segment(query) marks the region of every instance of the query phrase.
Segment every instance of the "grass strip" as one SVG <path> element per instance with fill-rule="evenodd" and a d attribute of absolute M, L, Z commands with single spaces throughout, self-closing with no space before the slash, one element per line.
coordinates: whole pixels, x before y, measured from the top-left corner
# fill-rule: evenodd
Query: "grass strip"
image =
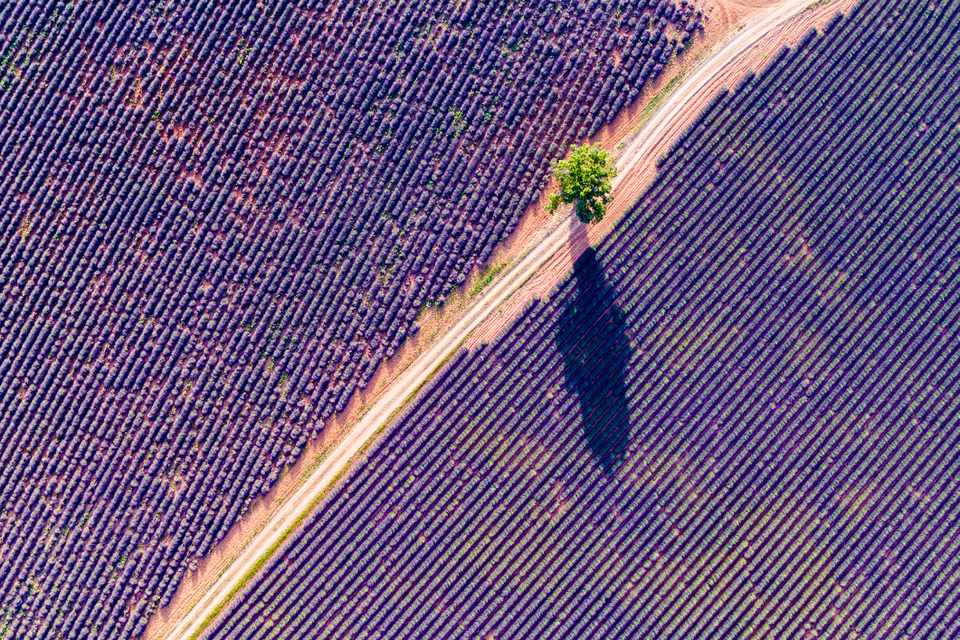
<path fill-rule="evenodd" d="M 478 281 L 470 288 L 470 295 L 475 296 L 481 293 L 504 269 L 506 265 L 503 263 L 498 263 L 488 267 L 481 272 Z"/>

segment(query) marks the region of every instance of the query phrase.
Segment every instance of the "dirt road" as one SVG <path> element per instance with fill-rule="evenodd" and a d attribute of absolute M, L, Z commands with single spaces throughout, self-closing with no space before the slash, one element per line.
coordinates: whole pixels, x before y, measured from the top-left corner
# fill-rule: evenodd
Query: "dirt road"
<path fill-rule="evenodd" d="M 750 21 L 737 31 L 733 37 L 712 53 L 708 60 L 691 74 L 666 99 L 660 108 L 658 116 L 649 120 L 642 135 L 636 137 L 625 150 L 618 162 L 618 167 L 630 168 L 638 162 L 650 159 L 651 152 L 663 139 L 675 139 L 682 131 L 676 131 L 677 114 L 698 95 L 708 90 L 713 79 L 721 75 L 726 67 L 735 63 L 740 56 L 770 32 L 786 21 L 800 14 L 810 7 L 821 3 L 808 0 L 784 0 L 758 11 L 750 16 Z M 831 2 L 822 4 L 836 5 L 840 3 Z M 622 170 L 620 175 L 627 175 Z"/>
<path fill-rule="evenodd" d="M 557 224 L 528 251 L 512 264 L 470 305 L 452 328 L 437 339 L 403 371 L 305 480 L 275 512 L 263 527 L 220 574 L 210 588 L 176 620 L 169 620 L 155 637 L 172 640 L 199 638 L 210 623 L 243 588 L 276 550 L 312 511 L 335 482 L 408 404 L 417 393 L 493 314 L 508 301 L 559 254 L 568 253 L 567 243 L 571 215 L 567 214 L 557 220 Z M 810 6 L 817 5 L 820 11 L 849 6 L 850 1 L 781 0 L 749 14 L 739 28 L 706 55 L 680 82 L 624 148 L 617 161 L 619 178 L 614 181 L 614 191 L 635 191 L 623 182 L 636 182 L 640 164 L 652 166 L 666 139 L 673 139 L 683 131 L 691 105 L 703 105 L 717 78 L 761 39 L 802 15 Z M 596 242 L 598 232 L 607 233 L 612 225 L 606 224 L 590 236 Z"/>

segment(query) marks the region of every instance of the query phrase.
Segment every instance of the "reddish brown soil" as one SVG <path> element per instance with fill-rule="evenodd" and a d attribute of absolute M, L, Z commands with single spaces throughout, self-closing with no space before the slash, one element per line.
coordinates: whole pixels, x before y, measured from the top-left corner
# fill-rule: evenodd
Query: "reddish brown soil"
<path fill-rule="evenodd" d="M 759 71 L 779 48 L 797 43 L 811 28 L 820 28 L 839 11 L 848 12 L 857 0 L 837 0 L 831 3 L 808 11 L 783 27 L 776 29 L 712 79 L 708 91 L 700 92 L 695 99 L 685 103 L 679 118 L 672 119 L 669 133 L 662 137 L 652 152 L 634 162 L 614 192 L 614 200 L 602 222 L 588 229 L 590 244 L 597 245 L 629 210 L 652 181 L 656 173 L 655 160 L 668 151 L 673 143 L 723 86 L 731 87 L 750 70 Z M 696 64 L 700 51 L 708 51 L 732 26 L 748 16 L 752 9 L 777 3 L 763 0 L 731 2 L 713 1 L 707 3 L 708 37 L 701 48 L 694 48 L 681 64 L 675 66 L 640 98 L 639 104 L 628 109 L 611 125 L 601 132 L 595 141 L 619 156 L 618 147 L 632 138 L 642 119 L 644 105 L 676 76 L 687 73 Z M 484 326 L 474 332 L 467 343 L 468 347 L 495 340 L 533 300 L 547 298 L 549 294 L 572 270 L 572 265 L 582 251 L 571 252 L 569 244 L 567 250 L 554 256 L 547 265 L 504 305 L 491 314 Z M 547 216 L 542 210 L 527 214 L 530 219 Z"/>
<path fill-rule="evenodd" d="M 365 390 L 356 395 L 346 410 L 327 425 L 321 438 L 309 445 L 298 463 L 285 472 L 273 490 L 255 502 L 222 542 L 184 579 L 171 604 L 155 615 L 144 636 L 148 640 L 166 637 L 174 621 L 183 617 L 270 518 L 280 504 L 288 498 L 359 417 L 410 363 L 438 336 L 446 332 L 460 317 L 472 298 L 470 292 L 480 277 L 475 274 L 461 291 L 450 297 L 440 310 L 428 310 L 419 318 L 420 332 L 379 369 Z M 761 68 L 766 59 L 781 46 L 794 43 L 812 27 L 822 25 L 839 10 L 847 11 L 856 0 L 835 0 L 822 7 L 809 11 L 772 32 L 713 80 L 709 89 L 684 105 L 682 117 L 675 119 L 669 133 L 661 139 L 654 152 L 634 163 L 615 190 L 614 199 L 603 222 L 589 229 L 589 242 L 594 245 L 609 233 L 654 178 L 656 158 L 661 155 L 722 86 L 731 85 L 748 70 Z M 707 16 L 706 35 L 678 63 L 671 66 L 660 80 L 645 91 L 636 102 L 590 140 L 609 150 L 617 157 L 622 147 L 634 136 L 645 117 L 644 106 L 676 76 L 688 73 L 701 57 L 730 35 L 731 29 L 757 9 L 778 3 L 768 0 L 706 0 L 703 4 Z M 467 340 L 467 347 L 494 340 L 534 299 L 543 299 L 571 272 L 573 262 L 587 245 L 580 243 L 558 253 L 505 304 L 495 311 Z M 527 209 L 517 229 L 491 260 L 490 265 L 513 263 L 560 222 L 544 211 L 549 187 L 538 201 Z"/>

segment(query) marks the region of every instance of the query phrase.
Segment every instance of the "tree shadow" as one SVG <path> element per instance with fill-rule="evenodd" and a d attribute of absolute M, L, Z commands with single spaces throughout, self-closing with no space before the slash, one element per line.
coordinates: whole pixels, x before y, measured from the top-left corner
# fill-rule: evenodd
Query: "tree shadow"
<path fill-rule="evenodd" d="M 574 219 L 571 229 L 570 248 L 574 261 L 575 294 L 562 313 L 557 325 L 556 342 L 563 359 L 567 386 L 578 396 L 586 442 L 597 462 L 608 475 L 613 474 L 623 460 L 629 443 L 630 427 L 625 381 L 631 350 L 626 332 L 625 315 L 617 305 L 615 292 L 607 280 L 597 259 L 595 250 L 588 245 L 585 227 Z"/>

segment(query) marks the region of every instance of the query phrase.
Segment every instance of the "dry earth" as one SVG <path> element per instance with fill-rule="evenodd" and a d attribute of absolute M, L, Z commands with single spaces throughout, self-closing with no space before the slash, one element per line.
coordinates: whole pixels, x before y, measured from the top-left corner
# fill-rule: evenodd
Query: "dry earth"
<path fill-rule="evenodd" d="M 636 144 L 640 130 L 651 114 L 643 112 L 643 105 L 634 106 L 613 124 L 610 131 L 602 131 L 597 142 L 613 152 L 620 173 L 614 192 L 614 199 L 603 221 L 588 229 L 589 243 L 594 246 L 613 229 L 651 183 L 656 173 L 656 160 L 664 154 L 723 87 L 732 87 L 749 71 L 760 71 L 768 60 L 782 47 L 795 44 L 812 28 L 822 28 L 838 11 L 847 12 L 856 4 L 856 0 L 834 0 L 811 9 L 766 33 L 762 38 L 752 43 L 727 64 L 723 66 L 702 85 L 690 86 L 684 94 L 672 93 L 663 99 L 676 102 L 676 109 L 670 118 L 662 121 L 656 135 L 646 136 Z M 580 253 L 579 249 L 572 255 L 569 248 L 553 256 L 549 263 L 504 305 L 495 310 L 482 327 L 471 336 L 466 343 L 468 347 L 491 341 L 501 334 L 529 303 L 537 299 L 544 299 L 572 270 L 572 265 Z M 719 0 L 708 3 L 708 17 L 725 25 L 728 31 L 765 8 L 789 3 L 779 2 L 723 2 Z M 650 94 L 641 97 L 641 103 L 648 104 L 651 96 L 665 90 L 673 79 L 688 77 L 722 40 L 714 34 L 701 50 L 693 49 L 692 54 L 653 87 Z M 543 226 L 550 215 L 540 210 L 527 213 L 530 219 L 539 218 Z M 708 20 L 708 30 L 713 22 Z"/>
<path fill-rule="evenodd" d="M 770 21 L 795 10 L 796 5 L 810 4 L 810 0 L 709 0 L 703 3 L 707 15 L 706 36 L 613 122 L 592 139 L 614 153 L 620 171 L 613 202 L 604 221 L 588 231 L 591 244 L 599 242 L 625 214 L 654 177 L 656 159 L 663 154 L 722 86 L 731 86 L 749 70 L 758 70 L 779 47 L 794 43 L 811 28 L 821 26 L 838 11 L 848 11 L 856 0 L 830 0 L 764 32 L 711 74 L 707 83 L 690 92 L 684 81 L 702 67 L 742 30 L 738 27 L 768 13 Z M 463 319 L 479 295 L 471 293 L 482 277 L 477 273 L 460 292 L 450 297 L 440 310 L 429 310 L 419 318 L 420 333 L 381 368 L 363 392 L 358 393 L 347 409 L 326 427 L 323 437 L 310 444 L 298 463 L 286 472 L 271 492 L 255 502 L 249 511 L 196 570 L 186 576 L 172 603 L 155 616 L 146 632 L 146 639 L 180 638 L 186 622 L 205 619 L 211 607 L 196 606 L 234 564 L 241 555 L 247 555 L 252 541 L 278 514 L 282 507 L 289 510 L 291 498 L 339 445 L 355 435 L 352 429 L 419 357 Z M 584 247 L 565 244 L 466 337 L 465 347 L 495 339 L 533 299 L 543 298 L 572 271 L 572 264 Z M 546 194 L 525 212 L 520 226 L 491 260 L 490 265 L 514 265 L 567 223 L 569 216 L 551 216 L 544 211 Z M 638 135 L 656 112 L 674 109 L 669 118 L 661 118 L 657 136 Z M 504 272 L 487 287 L 494 287 L 506 276 Z"/>

